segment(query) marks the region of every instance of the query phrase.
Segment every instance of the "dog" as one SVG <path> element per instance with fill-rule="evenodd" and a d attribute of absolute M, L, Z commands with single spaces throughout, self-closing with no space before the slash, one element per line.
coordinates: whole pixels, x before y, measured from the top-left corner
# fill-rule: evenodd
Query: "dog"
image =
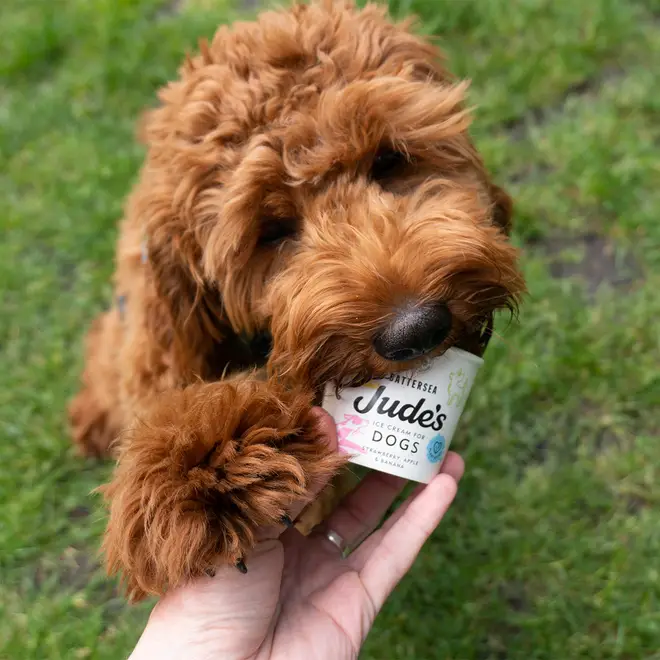
<path fill-rule="evenodd" d="M 110 514 L 103 544 L 109 573 L 122 573 L 130 600 L 158 594 L 226 562 L 242 566 L 260 526 L 285 521 L 290 503 L 330 479 L 340 491 L 345 458 L 325 445 L 312 409 L 327 383 L 339 389 L 412 367 L 454 345 L 481 355 L 497 310 L 515 310 L 526 287 L 510 240 L 512 205 L 509 195 L 493 181 L 468 133 L 472 113 L 465 105 L 467 82 L 452 78 L 437 47 L 417 34 L 411 21 L 395 23 L 380 6 L 357 7 L 347 0 L 317 0 L 262 14 L 256 21 L 220 27 L 210 43 L 201 41 L 198 54 L 185 60 L 176 79 L 159 92 L 160 105 L 146 113 L 139 132 L 147 153 L 138 180 L 127 202 L 116 251 L 115 304 L 94 322 L 88 334 L 82 386 L 69 409 L 73 437 L 82 454 L 118 457 L 114 473 L 103 489 Z M 333 496 L 328 489 L 307 510 L 323 517 Z"/>

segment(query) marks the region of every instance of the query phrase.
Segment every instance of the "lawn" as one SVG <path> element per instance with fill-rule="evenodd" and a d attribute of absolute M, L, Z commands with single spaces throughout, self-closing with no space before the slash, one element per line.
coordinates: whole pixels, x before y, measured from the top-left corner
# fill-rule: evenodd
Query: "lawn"
<path fill-rule="evenodd" d="M 530 291 L 518 323 L 501 322 L 456 443 L 469 465 L 455 506 L 383 612 L 362 653 L 365 659 L 423 660 L 660 659 L 660 74 L 660 2 L 654 0 L 403 0 L 391 3 L 394 12 L 418 12 L 423 30 L 439 35 L 455 72 L 473 78 L 471 98 L 477 108 L 474 136 L 489 165 L 517 199 L 516 242 L 522 247 Z M 0 365 L 0 655 L 1 659 L 125 658 L 137 638 L 152 602 L 130 609 L 98 566 L 97 549 L 104 513 L 90 491 L 109 475 L 110 465 L 77 459 L 66 436 L 64 409 L 78 382 L 82 336 L 91 318 L 109 302 L 115 224 L 142 157 L 132 135 L 139 110 L 153 103 L 155 89 L 173 75 L 183 54 L 218 24 L 253 11 L 220 0 L 3 0 L 0 24 Z"/>

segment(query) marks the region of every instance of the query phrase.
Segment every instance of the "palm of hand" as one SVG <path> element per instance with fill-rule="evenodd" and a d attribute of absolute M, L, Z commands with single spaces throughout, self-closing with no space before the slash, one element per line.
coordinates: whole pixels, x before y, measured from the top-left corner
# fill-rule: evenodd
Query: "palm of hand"
<path fill-rule="evenodd" d="M 315 651 L 320 651 L 317 657 L 327 657 L 327 649 L 334 649 L 338 658 L 357 658 L 359 647 L 376 617 L 376 608 L 353 560 L 344 560 L 337 549 L 332 546 L 322 537 L 306 539 L 296 533 L 284 540 L 284 565 L 280 598 L 281 610 L 256 658 L 312 658 L 316 656 Z"/>

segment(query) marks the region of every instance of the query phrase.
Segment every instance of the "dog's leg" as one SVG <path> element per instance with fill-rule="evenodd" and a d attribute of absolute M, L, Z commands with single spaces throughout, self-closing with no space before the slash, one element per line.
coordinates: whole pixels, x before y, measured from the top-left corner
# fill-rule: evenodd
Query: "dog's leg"
<path fill-rule="evenodd" d="M 116 354 L 120 329 L 119 313 L 117 309 L 112 309 L 98 317 L 92 325 L 87 337 L 86 364 L 82 378 L 83 386 L 69 406 L 69 420 L 74 441 L 80 453 L 87 456 L 105 456 L 109 454 L 111 445 L 120 429 L 118 397 L 118 381 L 119 377 Z"/>
<path fill-rule="evenodd" d="M 255 543 L 255 528 L 279 523 L 295 499 L 304 498 L 316 484 L 331 477 L 345 460 L 325 445 L 311 409 L 311 395 L 292 393 L 273 382 L 241 378 L 217 383 L 199 384 L 161 395 L 143 419 L 131 428 L 122 444 L 119 461 L 112 482 L 103 488 L 111 509 L 104 545 L 109 571 L 124 573 L 130 598 L 136 601 L 146 594 L 161 594 L 168 588 L 200 575 L 220 562 L 238 563 Z"/>

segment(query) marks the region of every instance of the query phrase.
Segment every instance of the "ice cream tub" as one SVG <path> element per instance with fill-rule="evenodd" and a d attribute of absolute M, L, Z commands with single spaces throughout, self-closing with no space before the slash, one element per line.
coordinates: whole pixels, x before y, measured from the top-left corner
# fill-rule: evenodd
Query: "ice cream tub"
<path fill-rule="evenodd" d="M 322 407 L 336 420 L 339 450 L 350 455 L 349 461 L 368 468 L 400 476 L 417 482 L 428 483 L 439 471 L 448 450 L 478 371 L 483 363 L 482 359 L 464 350 L 452 347 L 442 355 L 426 362 L 414 370 L 390 374 L 359 387 L 341 389 L 338 394 L 330 383 L 326 388 Z"/>

